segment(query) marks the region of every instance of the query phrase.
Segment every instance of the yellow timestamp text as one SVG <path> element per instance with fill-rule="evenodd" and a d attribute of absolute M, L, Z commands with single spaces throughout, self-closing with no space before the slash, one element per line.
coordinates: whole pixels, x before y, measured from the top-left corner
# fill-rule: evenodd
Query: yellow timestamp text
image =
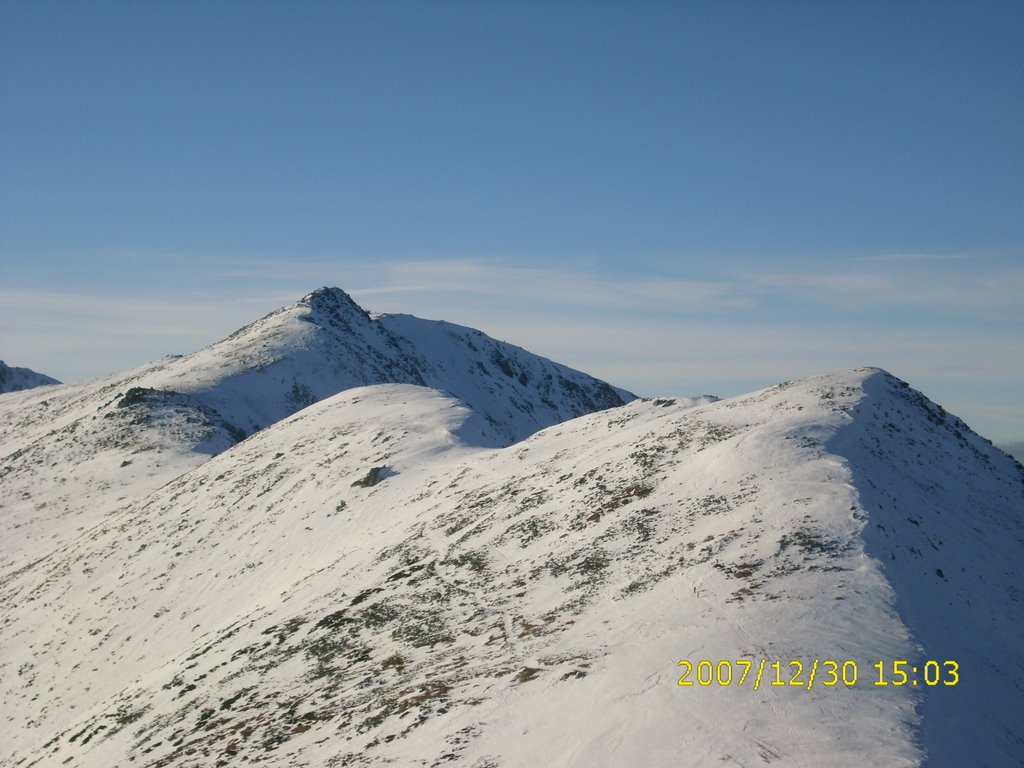
<path fill-rule="evenodd" d="M 901 686 L 955 686 L 960 682 L 959 663 L 952 660 L 930 660 L 915 664 L 907 660 L 878 661 L 870 665 L 874 673 L 861 677 L 859 663 L 854 660 L 815 659 L 807 661 L 795 660 L 783 661 L 763 659 L 703 660 L 695 662 L 685 659 L 677 661 L 683 672 L 676 682 L 678 686 L 720 687 L 749 685 L 756 691 L 763 686 L 800 688 L 809 691 L 815 686 L 833 687 L 838 686 L 850 687 L 871 685 L 876 687 Z"/>

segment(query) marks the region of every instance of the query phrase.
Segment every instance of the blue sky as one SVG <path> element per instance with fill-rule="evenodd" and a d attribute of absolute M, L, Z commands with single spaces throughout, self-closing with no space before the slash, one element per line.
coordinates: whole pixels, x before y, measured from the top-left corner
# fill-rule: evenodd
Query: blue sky
<path fill-rule="evenodd" d="M 0 2 L 0 357 L 66 380 L 95 376 L 201 346 L 320 285 L 339 285 L 372 310 L 409 312 L 469 325 L 642 393 L 738 393 L 786 379 L 862 364 L 886 366 L 996 441 L 1024 438 L 1024 5 L 1016 2 L 589 2 L 38 2 Z"/>

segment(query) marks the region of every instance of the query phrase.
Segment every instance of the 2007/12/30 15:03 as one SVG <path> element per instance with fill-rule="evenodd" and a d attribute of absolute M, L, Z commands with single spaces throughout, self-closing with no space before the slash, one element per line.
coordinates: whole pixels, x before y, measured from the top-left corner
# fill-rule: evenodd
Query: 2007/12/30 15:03
<path fill-rule="evenodd" d="M 858 663 L 853 660 L 814 660 L 808 663 L 797 660 L 786 662 L 761 659 L 757 664 L 753 682 L 753 690 L 758 690 L 762 684 L 777 687 L 781 686 L 802 688 L 809 691 L 816 684 L 831 687 L 841 684 L 846 687 L 857 685 L 860 679 Z M 869 681 L 865 680 L 861 683 L 877 686 L 956 686 L 960 679 L 958 662 L 950 660 L 942 661 L 928 660 L 919 667 L 906 660 L 894 660 L 890 662 L 878 661 L 872 665 L 877 674 Z M 680 660 L 677 666 L 684 667 L 684 672 L 677 682 L 678 686 L 745 685 L 755 665 L 753 658 L 717 661 L 701 660 L 695 664 L 688 660 Z M 739 671 L 734 675 L 734 666 Z"/>

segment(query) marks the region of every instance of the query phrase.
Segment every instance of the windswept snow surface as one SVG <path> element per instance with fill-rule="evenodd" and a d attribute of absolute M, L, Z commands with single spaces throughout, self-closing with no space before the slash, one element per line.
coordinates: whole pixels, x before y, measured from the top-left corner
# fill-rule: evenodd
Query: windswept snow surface
<path fill-rule="evenodd" d="M 1024 548 L 1024 469 L 904 383 L 875 368 L 814 377 L 728 400 L 669 398 L 641 400 L 553 424 L 510 446 L 502 417 L 421 382 L 376 384 L 340 390 L 171 477 L 88 487 L 104 512 L 74 535 L 54 536 L 43 554 L 26 516 L 7 556 L 22 566 L 0 578 L 0 706 L 6 720 L 1 766 L 435 766 L 1009 766 L 1024 763 L 1021 565 Z M 853 686 L 678 686 L 681 659 L 778 661 L 827 659 L 856 661 L 860 678 Z M 39 457 L 53 470 L 35 473 L 35 501 L 56 507 L 86 480 L 57 481 L 80 462 L 76 428 L 55 447 L 40 422 L 54 401 L 26 400 L 4 414 L 9 432 L 33 447 L 6 462 L 3 489 Z M 262 419 L 281 403 L 262 404 L 256 377 L 286 386 L 301 366 L 282 376 L 251 371 L 251 344 L 217 375 L 203 374 L 196 355 L 135 373 L 133 381 L 179 378 L 175 392 L 219 392 L 225 381 L 252 380 L 250 401 L 230 414 Z M 958 661 L 960 685 L 874 687 L 874 661 Z M 452 333 L 486 351 L 488 343 L 455 326 L 426 326 L 419 337 L 397 316 L 388 332 L 408 340 L 407 360 L 428 340 Z M 124 396 L 122 380 L 91 384 L 92 403 Z M 184 405 L 179 425 L 150 422 L 134 438 L 194 427 Z M 510 367 L 536 382 L 544 373 L 499 348 Z M 306 330 L 299 311 L 289 330 Z M 364 349 L 367 367 L 384 364 Z"/>

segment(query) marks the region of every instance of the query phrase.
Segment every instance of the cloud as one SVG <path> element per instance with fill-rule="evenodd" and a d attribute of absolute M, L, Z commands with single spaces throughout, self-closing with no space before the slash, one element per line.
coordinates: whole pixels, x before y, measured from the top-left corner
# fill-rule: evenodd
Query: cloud
<path fill-rule="evenodd" d="M 195 280 L 202 288 L 171 298 L 166 293 L 147 298 L 138 286 L 128 296 L 0 290 L 0 338 L 5 359 L 68 380 L 126 369 L 170 353 L 189 352 L 214 341 L 320 285 L 340 285 L 368 310 L 409 313 L 470 326 L 643 394 L 737 394 L 782 380 L 867 364 L 883 366 L 927 392 L 936 387 L 955 395 L 956 402 L 978 402 L 978 384 L 1024 382 L 1024 356 L 1017 354 L 1024 315 L 1024 270 L 1002 261 L 979 268 L 970 260 L 932 265 L 914 261 L 879 263 L 863 272 L 828 270 L 829 262 L 783 273 L 751 273 L 721 265 L 708 266 L 709 279 L 686 279 L 670 272 L 662 280 L 628 271 L 611 274 L 564 266 L 510 264 L 497 259 L 472 256 L 431 261 L 407 259 L 339 264 L 327 261 L 279 259 L 220 260 L 211 267 L 219 275 L 236 268 L 253 280 Z M 995 425 L 995 413 L 977 411 L 980 426 Z M 967 409 L 959 414 L 974 425 Z M 999 412 L 1012 421 L 1012 409 Z"/>
<path fill-rule="evenodd" d="M 507 259 L 471 256 L 436 259 L 390 259 L 358 260 L 335 255 L 316 257 L 199 257 L 188 254 L 155 255 L 116 252 L 100 254 L 104 259 L 127 263 L 135 259 L 143 263 L 159 262 L 165 270 L 171 264 L 175 284 L 185 282 L 191 296 L 214 299 L 219 295 L 208 288 L 216 285 L 220 291 L 259 288 L 261 295 L 272 283 L 284 304 L 321 285 L 337 285 L 354 296 L 384 303 L 400 312 L 410 296 L 458 295 L 466 299 L 494 300 L 611 309 L 632 309 L 636 307 L 661 310 L 724 311 L 750 309 L 757 305 L 748 285 L 732 279 L 716 280 L 683 279 L 669 275 L 658 279 L 633 277 L 627 272 L 610 275 L 544 265 L 511 264 Z"/>
<path fill-rule="evenodd" d="M 1013 310 L 1024 312 L 1024 269 L 1002 266 L 985 271 L 968 269 L 945 271 L 920 268 L 884 272 L 823 274 L 806 273 L 750 274 L 747 278 L 771 292 L 771 298 L 778 300 L 788 299 L 846 309 L 871 307 L 894 310 L 912 310 L 923 313 L 947 315 L 952 312 L 976 316 L 980 319 L 1006 320 Z"/>
<path fill-rule="evenodd" d="M 884 333 L 855 324 L 834 323 L 810 325 L 739 322 L 725 324 L 661 321 L 640 317 L 628 324 L 612 318 L 570 318 L 540 314 L 525 319 L 510 314 L 489 316 L 484 331 L 555 360 L 580 369 L 645 396 L 713 394 L 724 396 L 742 394 L 785 380 L 868 365 L 883 367 L 943 404 L 984 435 L 999 440 L 1021 435 L 1019 383 L 1024 381 L 1024 357 L 1006 352 L 1020 347 L 1019 335 L 1012 329 L 978 333 L 941 326 L 891 329 Z M 995 389 L 1002 393 L 994 398 L 986 394 Z"/>
<path fill-rule="evenodd" d="M 219 339 L 263 314 L 295 300 L 272 295 L 213 300 L 195 297 L 172 300 L 121 296 L 0 290 L 0 337 L 8 363 L 32 368 L 66 381 L 72 381 L 127 369 L 172 353 L 188 353 Z"/>
<path fill-rule="evenodd" d="M 924 377 L 932 381 L 1024 380 L 1024 357 L 1004 354 L 1016 337 L 1012 331 L 982 335 L 939 328 L 894 329 L 883 336 L 873 329 L 841 324 L 805 325 L 736 322 L 728 325 L 681 322 L 653 322 L 641 319 L 632 324 L 592 319 L 562 320 L 555 328 L 550 317 L 541 316 L 528 319 L 490 318 L 488 331 L 495 335 L 511 337 L 533 351 L 590 368 L 615 367 L 623 386 L 653 387 L 686 386 L 689 381 L 740 380 L 789 378 L 864 365 L 878 365 L 904 378 Z"/>
<path fill-rule="evenodd" d="M 540 266 L 509 266 L 496 261 L 470 258 L 433 261 L 397 261 L 378 264 L 373 279 L 376 285 L 352 287 L 354 297 L 371 296 L 379 300 L 393 295 L 453 293 L 499 299 L 504 302 L 517 301 L 599 309 L 642 309 L 720 311 L 752 309 L 755 305 L 748 286 L 736 281 L 685 280 L 671 277 L 659 280 L 634 278 L 628 275 L 602 276 L 578 270 Z"/>
<path fill-rule="evenodd" d="M 893 253 L 891 254 L 872 255 L 853 257 L 853 261 L 882 262 L 938 262 L 974 260 L 983 258 L 982 254 L 972 253 L 958 253 L 950 254 L 928 253 Z"/>
<path fill-rule="evenodd" d="M 863 301 L 867 298 L 879 300 L 891 294 L 894 287 L 892 277 L 876 274 L 818 274 L 794 273 L 772 274 L 762 273 L 751 275 L 750 279 L 757 284 L 785 293 L 798 293 L 802 295 L 816 297 L 828 297 L 829 302 L 845 297 Z"/>

